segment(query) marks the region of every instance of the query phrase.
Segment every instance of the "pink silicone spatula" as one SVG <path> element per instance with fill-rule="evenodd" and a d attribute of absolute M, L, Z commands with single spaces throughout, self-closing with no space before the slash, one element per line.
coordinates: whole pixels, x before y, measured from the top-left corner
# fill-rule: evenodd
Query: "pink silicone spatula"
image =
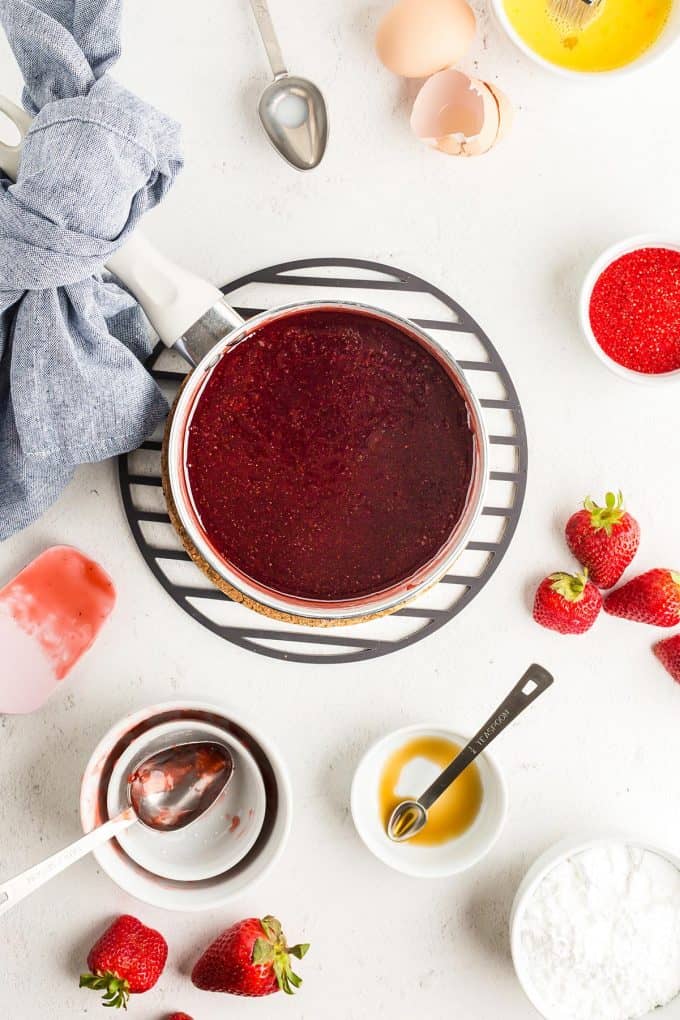
<path fill-rule="evenodd" d="M 55 545 L 34 560 L 0 591 L 0 648 L 3 652 L 0 667 L 0 713 L 18 714 L 32 712 L 44 703 L 94 641 L 115 604 L 115 590 L 111 579 L 99 565 L 74 548 Z"/>

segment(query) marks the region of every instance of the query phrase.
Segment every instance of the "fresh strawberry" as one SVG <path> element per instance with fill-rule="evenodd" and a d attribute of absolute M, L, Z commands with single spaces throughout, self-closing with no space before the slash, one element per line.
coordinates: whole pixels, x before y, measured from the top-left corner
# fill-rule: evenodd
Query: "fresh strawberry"
<path fill-rule="evenodd" d="M 602 606 L 602 597 L 596 586 L 588 580 L 588 572 L 586 568 L 582 574 L 572 575 L 563 572 L 553 573 L 542 581 L 536 592 L 533 611 L 533 616 L 536 622 L 545 627 L 563 634 L 580 634 L 590 629 L 595 621 Z"/>
<path fill-rule="evenodd" d="M 680 684 L 680 633 L 654 644 L 653 648 L 653 652 L 674 680 Z"/>
<path fill-rule="evenodd" d="M 147 927 L 131 915 L 122 915 L 107 929 L 90 951 L 87 960 L 90 973 L 81 975 L 80 986 L 103 992 L 103 1002 L 105 1006 L 126 1009 L 130 995 L 144 993 L 155 985 L 164 969 L 168 953 L 167 943 L 159 932 Z"/>
<path fill-rule="evenodd" d="M 588 569 L 591 581 L 600 589 L 609 589 L 616 584 L 636 554 L 640 538 L 640 529 L 636 520 L 624 510 L 622 494 L 609 492 L 605 498 L 605 506 L 601 507 L 588 498 L 584 501 L 584 509 L 572 515 L 566 525 L 565 534 L 570 549 L 578 561 Z"/>
<path fill-rule="evenodd" d="M 177 1012 L 170 1015 L 166 1020 L 192 1020 L 192 1018 L 187 1014 L 183 1012 Z"/>
<path fill-rule="evenodd" d="M 604 601 L 605 611 L 612 615 L 661 627 L 671 627 L 680 623 L 680 573 L 667 569 L 653 569 L 633 579 L 607 595 Z"/>
<path fill-rule="evenodd" d="M 290 995 L 303 982 L 291 969 L 289 955 L 302 959 L 310 945 L 304 944 L 288 947 L 279 921 L 275 917 L 267 916 L 262 919 L 251 918 L 238 922 L 221 934 L 208 948 L 195 965 L 192 974 L 192 981 L 198 988 L 208 991 L 231 993 L 237 995 L 259 997 L 282 990 Z"/>

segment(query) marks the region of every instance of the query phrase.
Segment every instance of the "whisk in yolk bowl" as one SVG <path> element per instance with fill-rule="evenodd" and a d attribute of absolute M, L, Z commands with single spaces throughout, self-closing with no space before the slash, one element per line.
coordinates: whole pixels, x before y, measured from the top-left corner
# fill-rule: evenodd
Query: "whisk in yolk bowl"
<path fill-rule="evenodd" d="M 585 27 L 578 29 L 555 16 L 554 0 L 490 0 L 497 19 L 506 33 L 521 51 L 539 65 L 564 76 L 575 78 L 599 78 L 625 74 L 648 65 L 670 49 L 680 38 L 680 0 L 600 0 L 596 15 Z M 575 5 L 585 0 L 573 0 Z"/>

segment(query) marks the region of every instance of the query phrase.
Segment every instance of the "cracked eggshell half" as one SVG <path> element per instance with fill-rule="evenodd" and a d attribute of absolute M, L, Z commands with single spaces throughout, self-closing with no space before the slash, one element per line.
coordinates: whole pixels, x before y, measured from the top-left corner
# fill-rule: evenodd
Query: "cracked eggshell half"
<path fill-rule="evenodd" d="M 511 125 L 512 109 L 506 97 L 498 90 L 453 68 L 449 68 L 435 74 L 427 80 L 416 97 L 411 116 L 411 127 L 417 137 L 432 147 L 451 155 L 475 156 L 487 153 Z"/>
<path fill-rule="evenodd" d="M 458 62 L 471 45 L 476 29 L 475 15 L 466 0 L 401 0 L 385 16 L 379 26 L 376 38 L 376 51 L 381 62 L 394 73 L 409 78 L 425 77 Z"/>
<path fill-rule="evenodd" d="M 490 83 L 484 83 L 494 97 L 497 103 L 499 111 L 499 130 L 496 141 L 500 140 L 508 134 L 512 126 L 514 118 L 514 109 L 510 101 L 500 89 Z"/>

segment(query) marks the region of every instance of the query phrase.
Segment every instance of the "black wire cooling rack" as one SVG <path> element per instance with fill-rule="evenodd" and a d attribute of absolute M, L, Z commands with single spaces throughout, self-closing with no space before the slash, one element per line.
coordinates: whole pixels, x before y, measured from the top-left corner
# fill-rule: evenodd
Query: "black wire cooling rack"
<path fill-rule="evenodd" d="M 273 306 L 311 299 L 359 300 L 405 316 L 428 331 L 453 354 L 481 403 L 490 438 L 489 478 L 484 509 L 466 548 L 451 573 L 412 604 L 387 617 L 346 627 L 323 629 L 286 624 L 266 618 L 233 601 L 216 588 L 191 561 L 170 523 L 161 485 L 161 432 L 134 451 L 119 458 L 119 477 L 125 511 L 135 540 L 149 567 L 174 601 L 204 627 L 238 646 L 269 657 L 313 664 L 361 661 L 390 654 L 427 637 L 453 619 L 481 591 L 499 565 L 514 535 L 525 496 L 528 455 L 525 424 L 514 384 L 494 346 L 470 315 L 443 291 L 415 275 L 387 265 L 347 258 L 320 258 L 283 263 L 242 276 L 222 289 L 245 319 Z M 150 371 L 172 401 L 187 370 L 182 358 L 158 344 L 149 362 Z"/>

